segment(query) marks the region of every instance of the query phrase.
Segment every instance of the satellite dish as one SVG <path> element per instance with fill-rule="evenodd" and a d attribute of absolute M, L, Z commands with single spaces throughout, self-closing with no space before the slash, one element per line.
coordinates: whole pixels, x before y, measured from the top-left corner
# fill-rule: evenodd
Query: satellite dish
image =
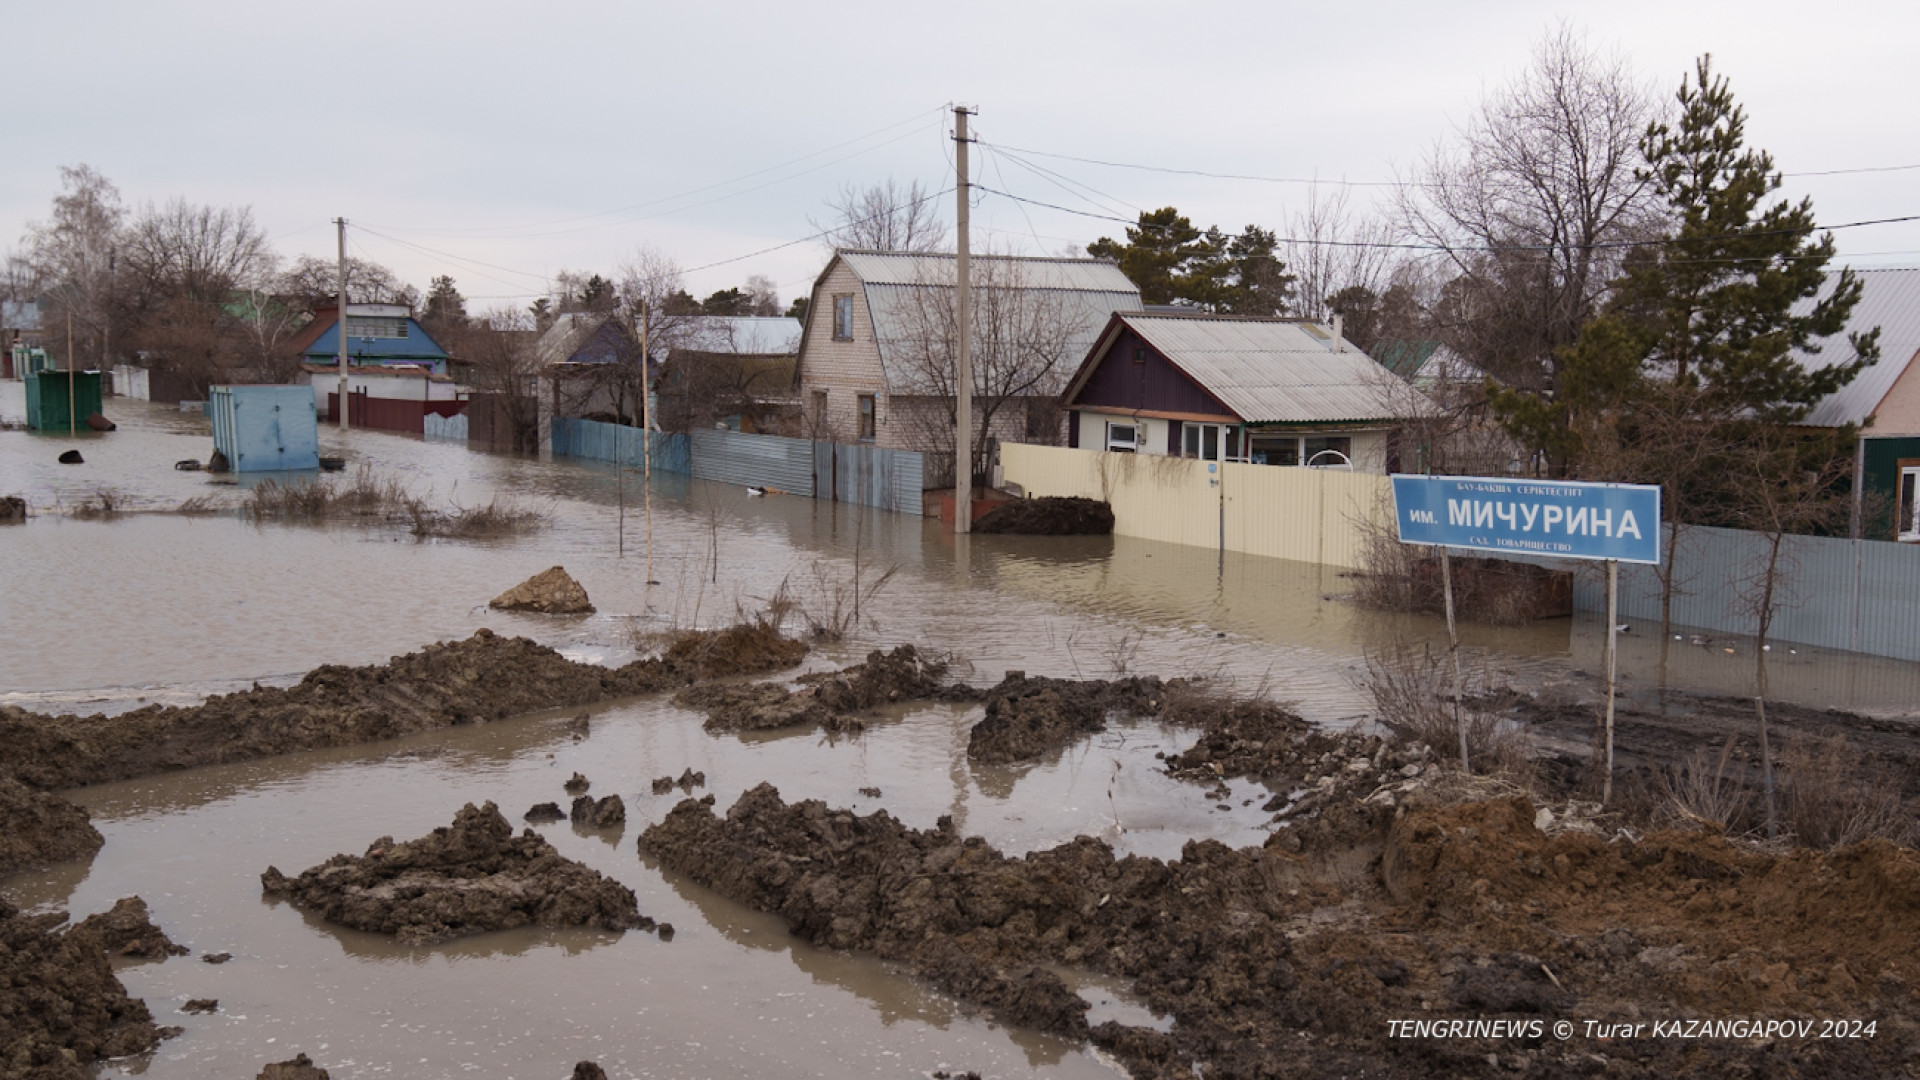
<path fill-rule="evenodd" d="M 1345 454 L 1339 451 L 1331 449 L 1326 449 L 1316 453 L 1310 457 L 1306 463 L 1306 467 L 1315 468 L 1353 470 L 1352 460 Z"/>

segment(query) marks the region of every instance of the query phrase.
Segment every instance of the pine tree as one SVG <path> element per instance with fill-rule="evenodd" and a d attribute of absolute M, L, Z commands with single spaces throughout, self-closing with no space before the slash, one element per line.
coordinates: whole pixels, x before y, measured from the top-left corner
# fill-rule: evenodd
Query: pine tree
<path fill-rule="evenodd" d="M 1769 153 L 1745 146 L 1745 117 L 1725 78 L 1713 75 L 1708 56 L 1679 90 L 1677 121 L 1652 123 L 1642 141 L 1643 175 L 1670 217 L 1672 234 L 1631 254 L 1605 313 L 1583 327 L 1579 341 L 1562 353 L 1563 384 L 1553 396 L 1492 387 L 1492 405 L 1511 434 L 1547 454 L 1555 473 L 1587 473 L 1634 457 L 1617 452 L 1653 436 L 1672 438 L 1675 431 L 1653 431 L 1640 406 L 1658 398 L 1661 426 L 1670 426 L 1672 401 L 1685 400 L 1687 436 L 1738 440 L 1743 427 L 1799 421 L 1823 398 L 1847 384 L 1878 357 L 1877 331 L 1848 338 L 1855 355 L 1848 361 L 1812 369 L 1802 366 L 1792 353 L 1818 354 L 1825 340 L 1842 331 L 1862 291 L 1856 274 L 1844 268 L 1827 294 L 1796 315 L 1794 307 L 1821 294 L 1835 249 L 1831 233 L 1818 236 L 1812 200 L 1767 202 L 1782 184 Z M 1655 479 L 1649 476 L 1613 475 L 1606 479 Z"/>

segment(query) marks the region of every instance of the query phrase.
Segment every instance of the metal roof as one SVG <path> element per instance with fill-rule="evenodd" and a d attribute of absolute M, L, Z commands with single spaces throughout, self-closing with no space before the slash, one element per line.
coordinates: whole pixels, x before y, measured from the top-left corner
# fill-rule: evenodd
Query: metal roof
<path fill-rule="evenodd" d="M 697 316 L 684 320 L 679 347 L 695 351 L 744 355 L 769 356 L 797 354 L 804 324 L 798 318 L 757 316 Z"/>
<path fill-rule="evenodd" d="M 1014 268 L 1024 288 L 1121 293 L 1133 294 L 1138 308 L 1138 289 L 1111 260 L 984 255 L 972 255 L 970 263 L 981 280 L 993 277 L 997 267 Z M 948 253 L 889 253 L 858 251 L 841 251 L 838 256 L 868 285 L 953 286 L 956 256 Z"/>
<path fill-rule="evenodd" d="M 1120 314 L 1120 320 L 1248 423 L 1347 423 L 1418 417 L 1420 399 L 1403 381 L 1326 327 L 1303 321 L 1260 318 Z"/>
<path fill-rule="evenodd" d="M 1058 324 L 1041 330 L 1035 348 L 1051 352 L 1064 377 L 1076 361 L 1090 351 L 1113 313 L 1141 308 L 1140 292 L 1113 262 L 1102 260 L 982 255 L 971 258 L 976 297 L 991 289 L 1015 289 L 1045 296 L 1044 306 L 1033 305 L 1020 318 Z M 928 290 L 952 291 L 956 278 L 954 254 L 839 252 L 839 256 L 862 281 L 873 330 L 890 387 L 897 391 L 926 392 L 911 364 L 901 364 L 902 356 L 929 344 L 950 347 L 950 342 L 928 342 L 930 322 L 940 309 L 928 309 Z M 987 302 L 976 298 L 976 313 L 986 311 Z"/>
<path fill-rule="evenodd" d="M 1879 361 L 1861 372 L 1851 383 L 1819 402 L 1801 423 L 1812 426 L 1830 427 L 1850 423 L 1862 423 L 1872 414 L 1920 350 L 1920 269 L 1855 269 L 1863 290 L 1845 331 L 1826 341 L 1822 352 L 1812 355 L 1797 351 L 1793 355 L 1805 368 L 1817 369 L 1853 360 L 1854 354 L 1846 334 L 1881 328 Z M 1836 272 L 1828 277 L 1817 296 L 1794 305 L 1794 314 L 1804 314 L 1829 294 L 1839 278 Z"/>

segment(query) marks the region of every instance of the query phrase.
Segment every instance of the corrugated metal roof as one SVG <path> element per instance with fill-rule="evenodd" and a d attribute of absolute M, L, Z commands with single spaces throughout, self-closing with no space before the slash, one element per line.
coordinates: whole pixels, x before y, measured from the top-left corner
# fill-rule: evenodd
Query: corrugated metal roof
<path fill-rule="evenodd" d="M 1208 316 L 1121 315 L 1122 321 L 1248 423 L 1346 423 L 1417 417 L 1420 401 L 1404 382 L 1342 338 L 1338 346 L 1330 329 L 1302 321 Z"/>
<path fill-rule="evenodd" d="M 975 255 L 970 258 L 976 280 L 993 279 L 999 268 L 1011 268 L 1025 288 L 1127 293 L 1133 294 L 1138 308 L 1138 289 L 1110 260 Z M 905 286 L 952 285 L 955 280 L 956 255 L 944 253 L 894 253 L 842 251 L 838 255 L 868 285 L 901 285 Z"/>
<path fill-rule="evenodd" d="M 1139 291 L 1112 262 L 1101 260 L 977 255 L 972 261 L 977 313 L 988 309 L 985 291 L 998 289 L 1031 292 L 1043 297 L 1021 315 L 1037 323 L 1035 349 L 1055 353 L 1053 359 L 1063 377 L 1090 351 L 1113 312 L 1137 310 L 1142 306 Z M 926 341 L 950 298 L 932 299 L 931 290 L 950 295 L 955 283 L 955 255 L 843 252 L 839 256 L 862 279 L 873 330 L 890 387 L 897 391 L 926 392 L 914 370 L 900 362 L 903 356 L 930 344 L 949 349 L 952 343 Z"/>
<path fill-rule="evenodd" d="M 745 355 L 784 355 L 797 353 L 803 329 L 801 319 L 785 317 L 747 316 L 698 316 L 686 321 L 680 344 L 686 348 L 699 351 Z"/>
<path fill-rule="evenodd" d="M 1802 422 L 1807 425 L 1828 427 L 1863 422 L 1874 411 L 1920 349 L 1920 269 L 1856 269 L 1863 290 L 1845 332 L 1827 340 L 1821 354 L 1794 353 L 1801 365 L 1814 370 L 1853 360 L 1855 354 L 1846 339 L 1847 333 L 1871 331 L 1876 325 L 1881 329 L 1879 361 L 1859 374 L 1851 383 L 1819 402 Z M 1830 293 L 1839 277 L 1831 273 L 1817 296 L 1795 305 L 1794 312 L 1802 315 Z"/>

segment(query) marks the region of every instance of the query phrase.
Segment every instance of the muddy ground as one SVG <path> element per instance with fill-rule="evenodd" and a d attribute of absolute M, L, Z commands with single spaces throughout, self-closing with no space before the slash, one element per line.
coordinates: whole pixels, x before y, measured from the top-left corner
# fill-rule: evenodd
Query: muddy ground
<path fill-rule="evenodd" d="M 15 1080 L 86 1080 L 88 1064 L 98 1059 L 145 1052 L 181 1029 L 157 1027 L 144 1001 L 130 997 L 114 973 L 99 935 L 60 930 L 65 914 L 24 915 L 0 897 L 0 1075 Z"/>
<path fill-rule="evenodd" d="M 52 793 L 33 789 L 0 772 L 0 875 L 24 867 L 68 860 L 90 855 L 102 846 L 103 838 L 92 825 L 84 809 Z"/>
<path fill-rule="evenodd" d="M 1108 535 L 1113 531 L 1114 519 L 1111 508 L 1106 502 L 1076 497 L 1042 497 L 1014 500 L 997 504 L 972 524 L 972 531 L 979 533 L 1042 535 Z"/>
<path fill-rule="evenodd" d="M 31 788 L 58 789 L 128 779 L 156 772 L 252 759 L 286 752 L 375 741 L 439 727 L 490 721 L 530 712 L 680 688 L 700 681 L 768 671 L 799 663 L 808 649 L 762 622 L 680 635 L 661 654 L 614 668 L 573 661 L 534 641 L 480 630 L 466 640 L 436 644 L 378 666 L 320 666 L 291 688 L 255 688 L 179 709 L 154 706 L 113 717 L 46 716 L 0 705 L 0 744 L 9 747 L 5 767 Z"/>
<path fill-rule="evenodd" d="M 489 801 L 482 807 L 466 804 L 451 824 L 413 841 L 395 842 L 391 836 L 378 839 L 360 856 L 341 854 L 290 879 L 272 866 L 261 875 L 263 892 L 346 927 L 392 935 L 405 944 L 431 944 L 479 932 L 535 925 L 545 927 L 585 926 L 611 931 L 654 928 L 654 921 L 640 913 L 632 890 L 561 854 L 530 828 L 517 837 L 497 807 Z"/>

